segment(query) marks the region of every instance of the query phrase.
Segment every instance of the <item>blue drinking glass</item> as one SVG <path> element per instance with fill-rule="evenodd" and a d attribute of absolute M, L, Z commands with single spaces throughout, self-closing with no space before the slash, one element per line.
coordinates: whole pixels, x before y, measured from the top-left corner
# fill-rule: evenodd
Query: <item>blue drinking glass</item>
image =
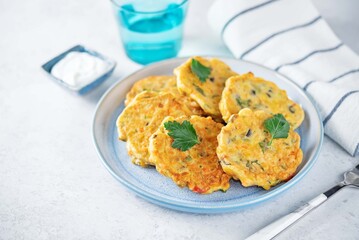
<path fill-rule="evenodd" d="M 165 59 L 171 58 L 177 56 L 182 44 L 183 27 L 188 4 L 188 0 L 111 0 L 115 11 L 116 18 L 118 22 L 121 37 L 125 51 L 128 57 L 134 61 L 141 64 L 146 64 Z"/>

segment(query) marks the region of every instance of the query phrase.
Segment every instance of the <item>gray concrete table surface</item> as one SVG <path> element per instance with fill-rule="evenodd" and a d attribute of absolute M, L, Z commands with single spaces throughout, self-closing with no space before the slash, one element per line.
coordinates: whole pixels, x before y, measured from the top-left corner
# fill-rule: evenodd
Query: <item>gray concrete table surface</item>
<path fill-rule="evenodd" d="M 269 202 L 233 213 L 212 215 L 188 214 L 165 209 L 149 203 L 138 197 L 117 182 L 105 169 L 98 158 L 92 141 L 91 130 L 92 119 L 97 101 L 107 88 L 120 78 L 141 67 L 127 59 L 122 49 L 110 2 L 90 0 L 64 1 L 42 0 L 24 1 L 16 0 L 10 1 L 0 0 L 0 239 L 216 239 L 243 239 L 278 218 L 290 212 L 327 189 L 340 180 L 343 172 L 357 164 L 359 159 L 351 157 L 341 148 L 326 137 L 317 163 L 302 181 L 282 195 Z M 47 78 L 40 68 L 43 63 L 64 50 L 78 43 L 91 47 L 115 59 L 118 64 L 114 75 L 96 90 L 82 97 L 71 94 Z M 358 189 L 347 189 L 279 236 L 278 239 L 358 239 L 359 226 Z M 181 56 L 200 54 L 230 56 L 228 50 L 207 26 L 206 11 L 212 1 L 198 0 L 191 2 L 185 29 L 185 38 Z M 332 1 L 316 0 L 315 4 L 343 41 L 359 53 L 358 29 L 359 18 L 356 12 L 359 8 L 358 0 Z"/>

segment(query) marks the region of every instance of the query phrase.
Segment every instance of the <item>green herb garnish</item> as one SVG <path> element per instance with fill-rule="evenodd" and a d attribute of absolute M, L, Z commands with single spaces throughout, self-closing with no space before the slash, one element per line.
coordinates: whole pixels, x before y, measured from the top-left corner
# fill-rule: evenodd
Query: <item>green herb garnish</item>
<path fill-rule="evenodd" d="M 267 131 L 271 134 L 271 138 L 269 142 L 265 140 L 265 141 L 259 143 L 260 146 L 263 152 L 272 144 L 273 139 L 283 138 L 287 138 L 289 132 L 290 126 L 289 124 L 282 114 L 275 114 L 273 117 L 269 118 L 264 121 L 264 126 Z"/>
<path fill-rule="evenodd" d="M 165 129 L 168 130 L 168 135 L 175 141 L 172 143 L 172 147 L 178 149 L 182 151 L 185 151 L 189 149 L 200 142 L 198 138 L 197 134 L 193 126 L 189 121 L 186 120 L 181 123 L 174 121 L 165 122 L 164 125 Z"/>
<path fill-rule="evenodd" d="M 261 142 L 260 141 L 259 146 L 260 146 L 263 153 L 265 152 L 266 149 L 267 151 L 268 146 L 268 142 L 265 140 Z"/>
<path fill-rule="evenodd" d="M 197 91 L 203 95 L 204 97 L 205 95 L 205 94 L 203 90 L 203 89 L 196 85 L 194 85 Z"/>
<path fill-rule="evenodd" d="M 266 128 L 272 136 L 270 142 L 269 140 L 269 144 L 270 146 L 273 140 L 274 139 L 283 138 L 287 138 L 290 126 L 289 124 L 282 114 L 277 114 L 272 117 L 268 119 L 267 118 L 264 122 L 265 129 Z"/>
<path fill-rule="evenodd" d="M 239 97 L 237 97 L 236 100 L 237 103 L 241 108 L 245 108 L 249 107 L 251 101 L 250 99 L 246 100 L 243 100 Z"/>
<path fill-rule="evenodd" d="M 254 166 L 254 164 L 257 164 L 262 170 L 263 172 L 264 170 L 264 169 L 260 163 L 259 164 L 258 160 L 254 160 L 248 161 L 247 159 L 246 167 L 250 169 L 251 171 Z"/>
<path fill-rule="evenodd" d="M 211 72 L 211 70 L 210 68 L 203 65 L 198 61 L 196 59 L 192 59 L 191 66 L 191 71 L 198 77 L 201 82 L 205 82 L 206 80 L 209 76 Z"/>

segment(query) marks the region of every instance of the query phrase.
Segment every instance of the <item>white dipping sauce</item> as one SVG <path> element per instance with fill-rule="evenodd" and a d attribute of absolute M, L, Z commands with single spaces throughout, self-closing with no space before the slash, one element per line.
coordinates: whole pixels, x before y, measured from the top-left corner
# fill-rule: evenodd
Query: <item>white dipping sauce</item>
<path fill-rule="evenodd" d="M 88 84 L 93 81 L 105 72 L 108 68 L 108 64 L 103 60 L 97 57 L 93 56 L 88 53 L 84 52 L 75 52 L 77 51 L 69 53 L 54 66 L 51 70 L 51 74 L 57 78 L 62 80 L 69 85 L 74 86 L 84 86 Z"/>

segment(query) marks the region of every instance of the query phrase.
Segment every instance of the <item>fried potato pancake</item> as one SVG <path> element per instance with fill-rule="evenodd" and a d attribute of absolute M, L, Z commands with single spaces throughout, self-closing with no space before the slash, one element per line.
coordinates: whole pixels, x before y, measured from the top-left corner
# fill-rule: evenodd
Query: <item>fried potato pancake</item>
<path fill-rule="evenodd" d="M 131 90 L 127 93 L 125 102 L 125 106 L 126 106 L 140 93 L 144 91 L 147 91 L 162 92 L 166 90 L 170 93 L 172 89 L 177 89 L 176 80 L 177 79 L 173 76 L 149 76 L 138 81 L 132 86 Z"/>
<path fill-rule="evenodd" d="M 225 82 L 228 78 L 237 74 L 230 69 L 230 67 L 223 62 L 217 59 L 206 59 L 199 57 L 193 57 L 203 65 L 210 68 L 211 70 L 210 76 L 206 80 L 205 82 L 201 82 L 197 76 L 192 72 L 191 67 L 192 57 L 183 64 L 175 69 L 174 72 L 177 78 L 177 86 L 180 92 L 190 97 L 196 101 L 204 111 L 206 113 L 217 119 L 222 117 L 219 108 L 219 103 L 223 89 L 225 85 Z"/>
<path fill-rule="evenodd" d="M 286 119 L 294 129 L 300 126 L 304 118 L 304 112 L 300 105 L 289 99 L 285 90 L 281 90 L 277 85 L 272 82 L 256 77 L 252 73 L 248 73 L 229 78 L 226 83 L 219 105 L 220 110 L 224 120 L 227 122 L 231 115 L 237 113 L 244 108 L 249 108 L 253 110 L 263 110 L 272 113 L 282 113 Z"/>
<path fill-rule="evenodd" d="M 126 107 L 135 97 L 135 96 L 144 91 L 152 91 L 162 93 L 168 92 L 173 94 L 178 102 L 185 104 L 194 115 L 203 115 L 204 112 L 197 102 L 191 99 L 190 97 L 180 94 L 177 88 L 176 77 L 174 76 L 150 76 L 136 82 L 126 96 L 125 105 Z"/>
<path fill-rule="evenodd" d="M 229 181 L 231 177 L 224 173 L 220 165 L 216 154 L 217 140 L 217 136 L 223 125 L 214 121 L 209 117 L 192 116 L 188 117 L 183 116 L 178 118 L 168 117 L 164 119 L 159 129 L 151 136 L 149 149 L 151 162 L 155 163 L 158 172 L 172 179 L 178 186 L 183 187 L 188 186 L 189 189 L 197 193 L 208 194 L 218 190 L 226 191 L 230 186 Z M 187 119 L 193 126 L 201 143 L 195 145 L 187 151 L 182 151 L 171 146 L 173 140 L 167 133 L 167 131 L 164 127 L 164 123 L 170 121 L 176 121 L 180 123 Z"/>
<path fill-rule="evenodd" d="M 235 179 L 240 180 L 243 186 L 247 187 L 256 185 L 262 187 L 267 190 L 279 183 L 290 179 L 295 173 L 302 160 L 303 154 L 300 148 L 300 136 L 290 128 L 287 138 L 274 139 L 271 145 L 266 149 L 262 150 L 260 143 L 271 140 L 271 135 L 265 130 L 264 121 L 273 115 L 264 111 L 255 111 L 245 108 L 237 114 L 233 114 L 230 118 L 227 125 L 223 127 L 218 137 L 218 143 L 217 154 L 224 171 Z"/>
<path fill-rule="evenodd" d="M 146 91 L 137 95 L 123 111 L 117 119 L 117 127 L 119 139 L 127 142 L 128 153 L 135 164 L 145 167 L 148 165 L 154 165 L 154 163 L 149 160 L 149 155 L 148 148 L 150 136 L 158 129 L 163 119 L 167 116 L 172 116 L 177 117 L 185 115 L 192 115 L 188 108 L 177 101 L 175 96 L 170 93 L 161 94 L 154 92 L 146 92 Z"/>

